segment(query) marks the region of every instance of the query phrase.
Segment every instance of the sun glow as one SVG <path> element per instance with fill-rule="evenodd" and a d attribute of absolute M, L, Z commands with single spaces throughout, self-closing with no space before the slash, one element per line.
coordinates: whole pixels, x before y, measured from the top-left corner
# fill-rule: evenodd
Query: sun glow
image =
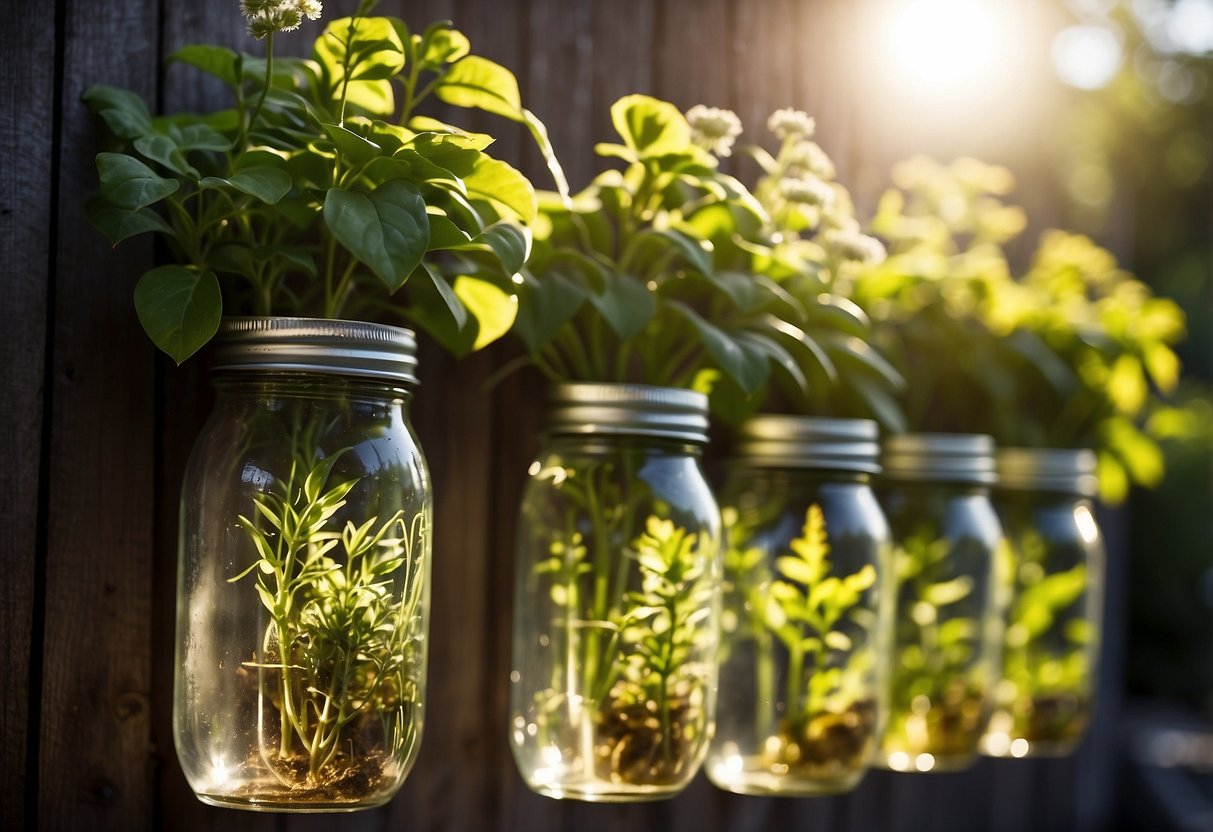
<path fill-rule="evenodd" d="M 999 39 L 996 30 L 995 4 L 981 0 L 908 0 L 891 11 L 886 31 L 890 59 L 905 81 L 916 86 L 925 86 L 936 90 L 978 86 L 986 82 L 997 67 Z"/>

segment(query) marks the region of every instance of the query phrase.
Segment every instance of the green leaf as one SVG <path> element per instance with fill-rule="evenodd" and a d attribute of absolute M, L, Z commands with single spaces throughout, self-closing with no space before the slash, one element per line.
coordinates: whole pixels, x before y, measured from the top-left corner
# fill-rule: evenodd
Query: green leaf
<path fill-rule="evenodd" d="M 971 594 L 974 585 L 972 577 L 963 575 L 949 581 L 930 585 L 924 588 L 921 594 L 923 600 L 936 607 L 951 605 L 967 597 Z"/>
<path fill-rule="evenodd" d="M 391 291 L 398 290 L 421 261 L 429 242 L 429 220 L 421 194 L 412 183 L 394 179 L 382 185 L 369 194 L 333 188 L 327 192 L 323 210 L 325 222 L 334 237 L 356 257 L 370 268 Z"/>
<path fill-rule="evenodd" d="M 888 431 L 896 434 L 905 432 L 908 427 L 902 408 L 883 386 L 871 380 L 852 374 L 846 380 L 846 384 L 866 405 L 875 419 Z"/>
<path fill-rule="evenodd" d="M 100 153 L 96 158 L 101 184 L 101 190 L 107 200 L 119 208 L 137 210 L 157 202 L 180 189 L 179 180 L 160 177 L 144 163 L 130 156 L 116 153 Z"/>
<path fill-rule="evenodd" d="M 116 137 L 130 141 L 135 139 L 152 131 L 152 118 L 144 101 L 136 94 L 127 90 L 105 85 L 94 85 L 85 92 L 83 99 L 95 113 L 101 117 Z"/>
<path fill-rule="evenodd" d="M 669 306 L 688 321 L 698 333 L 707 352 L 721 369 L 734 380 L 746 395 L 753 395 L 761 388 L 769 373 L 769 363 L 765 354 L 734 339 L 679 301 L 667 301 Z"/>
<path fill-rule="evenodd" d="M 292 180 L 290 175 L 280 168 L 259 165 L 242 168 L 227 179 L 216 177 L 208 177 L 200 181 L 200 186 L 206 188 L 214 188 L 226 185 L 271 205 L 277 204 L 292 188 Z"/>
<path fill-rule="evenodd" d="M 176 265 L 160 266 L 144 274 L 135 288 L 135 305 L 139 319 L 145 330 L 157 346 L 180 364 L 213 337 L 218 328 L 222 312 L 222 300 L 219 284 L 214 274 L 208 271 L 198 272 Z"/>
<path fill-rule="evenodd" d="M 100 194 L 96 194 L 88 199 L 85 208 L 87 218 L 94 226 L 108 237 L 114 246 L 130 237 L 143 233 L 155 231 L 171 235 L 172 230 L 164 220 L 149 207 L 133 211 L 113 205 Z"/>
<path fill-rule="evenodd" d="M 333 141 L 345 161 L 355 166 L 362 166 L 381 153 L 381 147 L 377 144 L 338 124 L 322 123 L 321 127 Z"/>
<path fill-rule="evenodd" d="M 516 332 L 531 353 L 538 353 L 579 310 L 587 297 L 586 291 L 574 281 L 558 273 L 549 272 L 538 278 L 523 271 L 524 282 L 519 289 L 519 306 L 515 327 Z"/>
<path fill-rule="evenodd" d="M 589 298 L 604 319 L 621 340 L 626 341 L 642 333 L 657 312 L 657 300 L 653 293 L 640 281 L 628 275 L 621 275 L 614 272 L 604 272 L 604 290 L 599 294 L 591 294 Z"/>
<path fill-rule="evenodd" d="M 673 104 L 643 95 L 629 95 L 618 100 L 610 107 L 613 125 L 628 147 L 643 157 L 652 157 L 684 151 L 691 145 L 691 132 L 684 116 Z"/>
<path fill-rule="evenodd" d="M 173 52 L 168 59 L 169 63 L 178 61 L 192 66 L 202 71 L 219 78 L 230 87 L 236 87 L 239 82 L 238 69 L 239 55 L 235 52 L 222 46 L 210 45 L 188 45 Z"/>
<path fill-rule="evenodd" d="M 502 337 L 512 328 L 518 313 L 518 300 L 491 283 L 468 276 L 461 276 L 455 279 L 454 292 L 477 323 L 477 333 L 471 349 L 478 350 Z"/>
<path fill-rule="evenodd" d="M 662 229 L 643 232 L 642 236 L 652 236 L 665 241 L 669 244 L 673 245 L 692 268 L 711 278 L 713 274 L 713 265 L 711 255 L 697 240 L 682 232 L 672 229 Z"/>
<path fill-rule="evenodd" d="M 464 329 L 468 321 L 468 312 L 451 285 L 438 270 L 425 264 L 422 272 L 429 278 L 428 282 L 440 299 L 444 303 L 456 331 Z"/>
<path fill-rule="evenodd" d="M 174 141 L 167 136 L 160 134 L 149 134 L 136 139 L 133 144 L 135 149 L 145 157 L 161 164 L 178 174 L 195 178 L 199 175 L 197 170 L 189 164 L 183 152 Z"/>
<path fill-rule="evenodd" d="M 905 380 L 900 373 L 887 362 L 884 357 L 867 343 L 855 337 L 850 337 L 833 342 L 832 358 L 840 365 L 848 365 L 874 375 L 892 390 L 897 391 L 904 389 L 906 384 Z"/>
<path fill-rule="evenodd" d="M 423 37 L 424 50 L 421 60 L 426 63 L 437 65 L 452 63 L 466 57 L 470 51 L 470 44 L 466 36 L 457 30 L 450 28 L 448 24 L 440 24 L 429 29 Z"/>
<path fill-rule="evenodd" d="M 537 201 L 533 186 L 525 176 L 506 163 L 481 154 L 470 174 L 463 177 L 469 196 L 486 200 L 499 210 L 505 209 L 506 218 L 515 217 L 529 224 L 534 222 L 537 214 Z"/>
<path fill-rule="evenodd" d="M 471 241 L 471 237 L 447 217 L 430 213 L 429 217 L 430 235 L 428 250 L 435 250 L 454 249 L 468 245 Z"/>
<path fill-rule="evenodd" d="M 315 42 L 313 56 L 328 87 L 327 93 L 336 105 L 344 91 L 347 106 L 377 115 L 391 116 L 396 108 L 391 79 L 403 69 L 405 61 L 404 48 L 396 29 L 388 19 L 380 17 L 361 17 L 354 20 L 348 17 L 333 20 Z M 347 53 L 349 66 L 349 82 L 345 84 Z"/>
<path fill-rule="evenodd" d="M 476 108 L 515 120 L 522 120 L 521 99 L 516 78 L 508 69 L 487 59 L 477 56 L 468 56 L 457 62 L 450 68 L 434 91 L 436 96 L 445 103 L 468 108 Z"/>
<path fill-rule="evenodd" d="M 555 185 L 557 192 L 563 201 L 568 202 L 570 190 L 566 176 L 553 148 L 545 126 L 532 111 L 524 109 L 522 113 L 523 120 L 534 139 L 543 158 Z"/>
<path fill-rule="evenodd" d="M 511 223 L 500 222 L 488 227 L 471 241 L 474 244 L 483 244 L 489 247 L 498 258 L 507 274 L 514 275 L 520 270 L 530 255 L 531 245 L 531 236 L 529 230 Z"/>

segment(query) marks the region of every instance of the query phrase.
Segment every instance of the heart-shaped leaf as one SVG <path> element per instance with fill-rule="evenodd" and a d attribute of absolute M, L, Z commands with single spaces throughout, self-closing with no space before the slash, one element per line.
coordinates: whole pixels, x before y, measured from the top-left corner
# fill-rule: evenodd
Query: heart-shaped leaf
<path fill-rule="evenodd" d="M 336 188 L 330 189 L 326 195 L 323 212 L 326 225 L 335 238 L 359 260 L 365 264 L 392 291 L 399 289 L 420 263 L 429 242 L 429 220 L 423 198 L 414 184 L 400 180 L 385 182 L 369 194 Z"/>
<path fill-rule="evenodd" d="M 179 180 L 161 177 L 145 164 L 130 156 L 114 153 L 99 153 L 96 159 L 100 175 L 101 191 L 109 202 L 120 208 L 137 210 L 155 203 L 180 189 Z"/>
<path fill-rule="evenodd" d="M 136 286 L 134 299 L 139 320 L 154 343 L 179 365 L 213 337 L 218 328 L 222 312 L 222 300 L 219 284 L 214 274 L 208 271 L 198 272 L 175 264 L 156 268 L 144 274 Z"/>
<path fill-rule="evenodd" d="M 89 221 L 110 239 L 111 243 L 115 245 L 130 237 L 143 233 L 154 231 L 168 234 L 172 231 L 162 218 L 149 207 L 133 211 L 115 206 L 98 193 L 86 201 L 86 214 Z"/>
<path fill-rule="evenodd" d="M 212 188 L 226 185 L 271 205 L 276 204 L 291 190 L 292 182 L 290 175 L 280 168 L 262 165 L 241 168 L 228 179 L 208 177 L 200 181 L 200 185 L 205 188 Z"/>

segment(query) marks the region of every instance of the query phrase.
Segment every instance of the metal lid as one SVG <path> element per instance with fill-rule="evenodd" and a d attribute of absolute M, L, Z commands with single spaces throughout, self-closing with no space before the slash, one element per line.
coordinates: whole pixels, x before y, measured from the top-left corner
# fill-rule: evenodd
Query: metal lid
<path fill-rule="evenodd" d="M 924 433 L 891 436 L 886 439 L 882 456 L 883 476 L 889 480 L 989 485 L 996 481 L 993 439 L 989 436 L 974 434 L 940 434 Z"/>
<path fill-rule="evenodd" d="M 1093 451 L 1086 449 L 1048 449 L 1008 448 L 998 450 L 996 457 L 999 487 L 1011 490 L 1049 491 L 1076 494 L 1087 497 L 1095 496 L 1098 484 L 1095 474 L 1097 458 Z"/>
<path fill-rule="evenodd" d="M 319 373 L 355 376 L 411 385 L 417 385 L 417 345 L 414 333 L 408 329 L 387 325 L 354 321 L 281 317 L 233 317 L 222 320 L 215 343 L 215 370 L 250 370 Z"/>
<path fill-rule="evenodd" d="M 553 386 L 549 394 L 545 428 L 549 434 L 591 434 L 632 435 L 674 439 L 699 444 L 707 444 L 708 416 L 708 397 L 690 390 L 643 385 L 598 383 L 568 383 Z"/>
<path fill-rule="evenodd" d="M 749 466 L 851 471 L 876 474 L 880 472 L 878 435 L 879 431 L 876 421 L 857 419 L 815 418 L 786 415 L 760 414 L 744 422 L 740 427 L 736 447 L 736 455 Z"/>

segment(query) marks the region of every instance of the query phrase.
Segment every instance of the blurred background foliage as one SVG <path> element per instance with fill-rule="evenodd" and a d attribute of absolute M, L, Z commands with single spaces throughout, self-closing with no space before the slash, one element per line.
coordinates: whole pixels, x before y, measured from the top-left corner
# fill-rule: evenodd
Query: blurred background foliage
<path fill-rule="evenodd" d="M 1213 369 L 1213 2 L 1209 0 L 1124 0 L 1117 2 L 1069 2 L 1074 21 L 1069 30 L 1090 41 L 1087 69 L 1101 61 L 1116 67 L 1105 85 L 1064 71 L 1063 40 L 1053 42 L 1059 77 L 1076 84 L 1053 159 L 1068 198 L 1065 224 L 1103 239 L 1121 240 L 1129 268 L 1161 294 L 1174 299 L 1188 316 L 1188 338 L 1177 347 L 1185 380 L 1173 406 L 1157 410 L 1146 425 L 1160 439 L 1167 476 L 1157 489 L 1136 494 L 1132 504 L 1127 686 L 1130 693 L 1174 700 L 1213 714 Z"/>
<path fill-rule="evenodd" d="M 871 0 L 856 5 L 848 65 L 855 121 L 837 143 L 854 149 L 840 160 L 862 216 L 889 247 L 890 260 L 859 280 L 852 295 L 905 356 L 920 355 L 903 373 L 915 380 L 904 403 L 911 428 L 989 430 L 1005 443 L 1093 442 L 1104 451 L 1100 477 L 1105 499 L 1132 495 L 1124 510 L 1130 531 L 1127 612 L 1128 649 L 1125 682 L 1128 694 L 1193 710 L 1213 721 L 1213 0 Z M 1109 315 L 1103 324 L 1123 336 L 1119 351 L 1077 355 L 1092 344 L 1060 342 L 1076 275 L 1111 300 L 1086 307 Z M 1027 365 L 1016 370 L 996 337 L 1017 320 L 1079 368 L 1077 385 L 1025 340 L 1012 345 Z M 994 369 L 1001 366 L 1021 383 L 1027 370 L 1038 374 L 1026 400 L 1038 403 L 1018 425 L 1005 422 L 1011 389 Z M 1042 291 L 1025 302 L 981 307 L 1013 281 Z M 957 387 L 976 392 L 965 411 L 940 405 Z M 940 276 L 950 276 L 950 298 L 931 298 Z M 1176 338 L 1175 307 L 1186 317 L 1186 335 Z M 1148 297 L 1126 280 L 1129 273 L 1150 288 Z M 1065 412 L 1066 401 L 1082 404 L 1087 413 Z M 918 320 L 906 295 L 929 314 Z M 823 136 L 825 150 L 838 153 L 836 143 Z M 949 373 L 931 372 L 936 359 Z"/>

